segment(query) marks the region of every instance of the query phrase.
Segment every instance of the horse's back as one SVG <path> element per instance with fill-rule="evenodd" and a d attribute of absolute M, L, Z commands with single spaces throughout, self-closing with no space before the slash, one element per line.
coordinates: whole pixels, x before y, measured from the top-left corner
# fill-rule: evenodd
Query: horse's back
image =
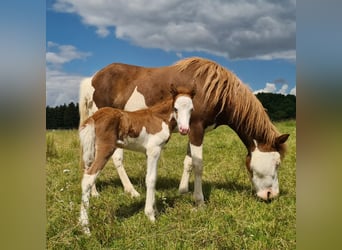
<path fill-rule="evenodd" d="M 93 95 L 93 99 L 96 104 L 98 108 L 105 107 L 112 107 L 116 108 L 123 109 L 127 101 L 133 92 L 135 87 L 134 81 L 142 76 L 146 70 L 146 68 L 138 66 L 119 63 L 114 63 L 105 67 L 101 70 L 95 74 L 92 80 L 92 85 L 95 90 Z"/>

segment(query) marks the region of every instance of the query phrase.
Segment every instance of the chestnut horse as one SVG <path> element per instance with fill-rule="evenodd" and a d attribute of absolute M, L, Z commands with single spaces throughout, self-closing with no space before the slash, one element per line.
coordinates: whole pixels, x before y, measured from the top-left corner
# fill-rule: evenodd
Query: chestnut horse
<path fill-rule="evenodd" d="M 233 73 L 215 62 L 202 58 L 194 57 L 181 60 L 173 65 L 155 68 L 148 68 L 118 63 L 110 64 L 99 71 L 91 78 L 86 79 L 81 83 L 79 108 L 81 122 L 99 108 L 108 106 L 126 110 L 135 110 L 151 106 L 170 96 L 168 89 L 170 82 L 176 82 L 180 86 L 191 89 L 191 83 L 196 85 L 196 95 L 193 100 L 194 110 L 191 116 L 188 149 L 184 161 L 184 169 L 179 188 L 180 193 L 188 192 L 189 178 L 193 168 L 194 174 L 194 192 L 193 196 L 196 204 L 200 205 L 204 203 L 204 198 L 202 190 L 202 177 L 203 167 L 202 152 L 204 133 L 210 128 L 215 128 L 221 125 L 227 125 L 235 131 L 246 147 L 247 151 L 246 164 L 250 178 L 256 190 L 256 195 L 264 200 L 268 200 L 277 196 L 279 192 L 277 173 L 280 162 L 284 155 L 286 147 L 285 143 L 288 138 L 289 134 L 280 134 L 270 120 L 261 103 L 245 84 Z M 125 191 L 134 196 L 139 196 L 127 176 L 123 167 L 117 169 Z M 114 155 L 112 159 L 122 158 L 122 154 Z"/>
<path fill-rule="evenodd" d="M 80 140 L 83 153 L 84 172 L 82 182 L 82 197 L 80 217 L 80 222 L 85 233 L 90 234 L 87 210 L 89 206 L 89 198 L 91 190 L 99 173 L 104 167 L 113 152 L 122 148 L 145 153 L 147 157 L 147 165 L 146 184 L 147 190 L 145 208 L 145 213 L 151 221 L 155 221 L 155 185 L 157 177 L 157 164 L 162 148 L 168 141 L 172 131 L 178 126 L 179 132 L 184 135 L 188 133 L 191 113 L 193 109 L 192 99 L 195 93 L 193 89 L 190 93 L 185 89 L 180 87 L 176 88 L 171 84 L 171 90 L 172 98 L 166 98 L 166 100 L 149 108 L 133 112 L 125 111 L 108 107 L 101 108 L 81 124 L 79 130 Z M 122 167 L 122 160 L 117 160 L 114 162 L 116 167 Z"/>

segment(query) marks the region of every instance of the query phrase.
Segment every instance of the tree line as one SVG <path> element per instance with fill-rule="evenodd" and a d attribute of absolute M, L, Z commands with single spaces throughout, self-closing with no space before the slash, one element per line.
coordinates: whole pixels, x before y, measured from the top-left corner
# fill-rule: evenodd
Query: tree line
<path fill-rule="evenodd" d="M 296 96 L 292 95 L 288 95 L 269 93 L 259 93 L 255 95 L 260 101 L 266 110 L 269 116 L 272 121 L 278 121 L 296 118 Z M 78 128 L 79 122 L 79 105 L 72 102 L 67 105 L 66 104 L 54 107 L 46 106 L 46 129 L 71 129 Z"/>

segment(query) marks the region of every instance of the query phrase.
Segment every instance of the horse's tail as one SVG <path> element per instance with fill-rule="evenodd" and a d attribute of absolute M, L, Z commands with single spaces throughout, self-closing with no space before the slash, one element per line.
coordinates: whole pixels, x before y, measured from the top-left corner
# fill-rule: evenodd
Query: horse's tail
<path fill-rule="evenodd" d="M 81 163 L 84 167 L 85 168 L 89 168 L 95 158 L 95 128 L 94 121 L 91 117 L 88 121 L 79 128 L 79 133 L 81 148 Z"/>
<path fill-rule="evenodd" d="M 88 146 L 81 141 L 86 139 L 81 139 L 84 138 L 85 128 L 82 127 L 84 122 L 88 117 L 92 115 L 93 111 L 90 110 L 94 104 L 93 103 L 92 99 L 93 89 L 91 84 L 92 78 L 93 77 L 89 77 L 82 80 L 80 85 L 79 98 L 79 114 L 80 118 L 79 125 L 80 138 L 81 142 L 80 153 L 80 166 L 82 170 L 85 166 L 89 166 L 85 160 L 84 162 L 84 157 L 87 153 L 85 152 L 88 152 L 88 156 L 89 154 L 89 150 L 85 151 L 83 145 Z M 92 144 L 89 144 L 89 148 L 90 146 Z M 80 135 L 83 134 L 83 136 Z"/>
<path fill-rule="evenodd" d="M 80 121 L 79 125 L 81 126 L 84 121 L 91 115 L 90 110 L 92 107 L 93 103 L 92 99 L 93 89 L 91 85 L 92 76 L 87 78 L 83 79 L 80 85 L 79 100 L 79 111 Z"/>

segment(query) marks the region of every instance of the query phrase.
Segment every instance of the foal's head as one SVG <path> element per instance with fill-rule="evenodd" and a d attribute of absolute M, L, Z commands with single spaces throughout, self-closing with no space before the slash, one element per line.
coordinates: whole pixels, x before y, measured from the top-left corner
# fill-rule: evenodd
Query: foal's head
<path fill-rule="evenodd" d="M 173 103 L 173 116 L 177 123 L 178 130 L 180 134 L 185 135 L 190 131 L 190 126 L 189 126 L 191 114 L 193 110 L 193 104 L 192 100 L 195 94 L 195 87 L 191 88 L 190 90 L 183 87 L 180 87 L 176 88 L 172 83 L 171 86 L 171 93 L 173 97 L 174 102 Z"/>
<path fill-rule="evenodd" d="M 279 187 L 277 173 L 279 166 L 285 150 L 285 142 L 288 138 L 290 134 L 284 134 L 277 137 L 275 141 L 274 145 L 258 144 L 256 140 L 254 140 L 254 146 L 252 151 L 247 157 L 246 163 L 249 174 L 250 174 L 251 180 L 255 188 L 257 196 L 262 199 L 267 201 L 278 196 L 279 192 Z"/>

